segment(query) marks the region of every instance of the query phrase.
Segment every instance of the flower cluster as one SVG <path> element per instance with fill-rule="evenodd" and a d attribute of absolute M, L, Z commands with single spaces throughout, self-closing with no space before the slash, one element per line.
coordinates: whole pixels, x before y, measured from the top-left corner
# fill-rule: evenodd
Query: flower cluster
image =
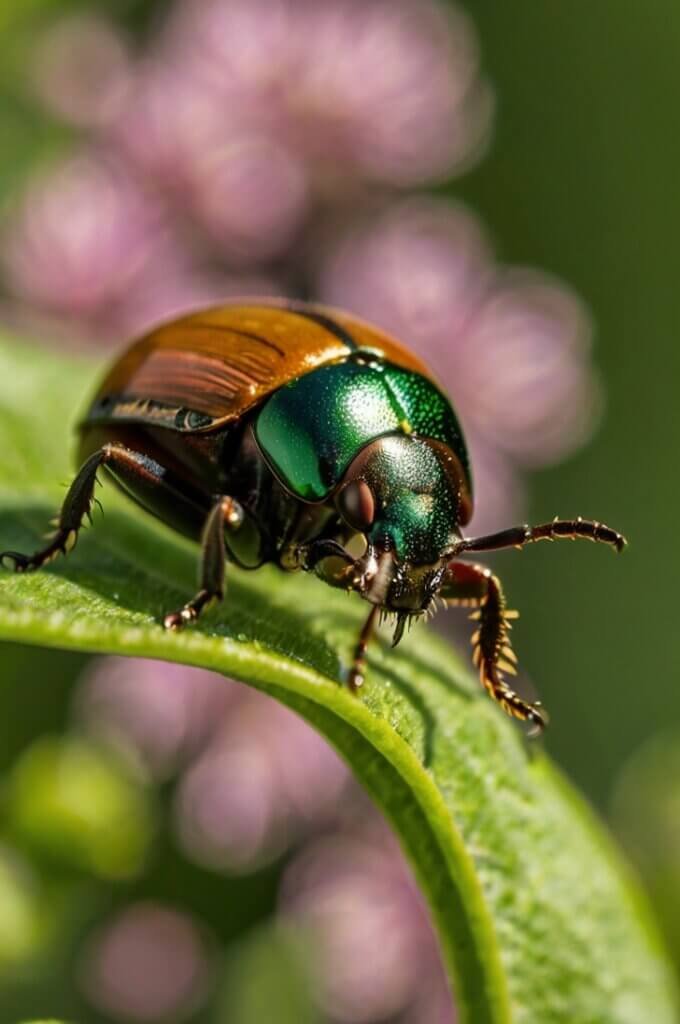
<path fill-rule="evenodd" d="M 235 294 L 280 293 L 301 282 L 296 256 L 319 209 L 362 201 L 368 195 L 445 177 L 472 159 L 488 134 L 492 94 L 480 75 L 474 36 L 462 13 L 442 10 L 433 0 L 338 0 L 325 4 L 301 0 L 179 0 L 143 55 L 133 58 L 126 40 L 113 25 L 94 15 L 74 15 L 55 24 L 35 50 L 33 91 L 55 116 L 85 130 L 79 153 L 40 175 L 28 187 L 9 224 L 3 252 L 7 286 L 17 312 L 45 315 L 81 337 L 118 338 L 158 317 Z"/>

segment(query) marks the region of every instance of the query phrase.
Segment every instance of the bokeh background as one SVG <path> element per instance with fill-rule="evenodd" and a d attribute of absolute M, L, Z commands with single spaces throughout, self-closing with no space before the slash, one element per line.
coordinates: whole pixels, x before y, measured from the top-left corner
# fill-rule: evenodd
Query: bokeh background
<path fill-rule="evenodd" d="M 460 410 L 475 455 L 478 530 L 577 513 L 602 519 L 627 533 L 632 545 L 622 560 L 588 545 L 558 545 L 496 556 L 513 605 L 523 611 L 515 636 L 528 688 L 537 688 L 553 716 L 546 746 L 611 823 L 645 880 L 676 959 L 680 962 L 680 700 L 675 614 L 678 417 L 674 412 L 679 365 L 676 239 L 680 236 L 679 166 L 680 10 L 668 0 L 641 8 L 620 0 L 456 4 L 418 0 L 103 0 L 0 2 L 0 323 L 25 343 L 106 353 L 157 318 L 237 294 L 296 294 L 347 306 L 396 332 L 429 358 Z M 426 913 L 394 840 L 333 753 L 299 720 L 264 697 L 206 673 L 134 660 L 98 659 L 6 646 L 0 664 L 0 1020 L 56 1015 L 85 1022 L 296 1022 L 439 1024 L 455 1020 Z"/>

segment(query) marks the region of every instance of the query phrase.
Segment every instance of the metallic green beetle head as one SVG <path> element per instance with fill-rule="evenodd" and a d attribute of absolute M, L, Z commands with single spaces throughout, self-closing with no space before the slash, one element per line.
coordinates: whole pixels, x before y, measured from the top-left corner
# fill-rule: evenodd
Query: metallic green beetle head
<path fill-rule="evenodd" d="M 319 573 L 327 582 L 348 586 L 370 602 L 391 611 L 412 614 L 424 612 L 430 607 L 442 582 L 447 563 L 460 538 L 460 527 L 468 522 L 472 509 L 467 475 L 456 455 L 445 444 L 399 433 L 377 439 L 363 449 L 351 463 L 335 496 L 336 508 L 348 527 L 364 534 L 367 541 L 366 553 L 343 573 L 343 581 L 319 567 Z"/>

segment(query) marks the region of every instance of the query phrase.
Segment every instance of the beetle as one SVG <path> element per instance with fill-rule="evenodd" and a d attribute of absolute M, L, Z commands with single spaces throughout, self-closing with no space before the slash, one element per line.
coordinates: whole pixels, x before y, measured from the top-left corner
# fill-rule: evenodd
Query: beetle
<path fill-rule="evenodd" d="M 348 686 L 355 692 L 363 683 L 367 648 L 379 615 L 392 613 L 396 621 L 393 644 L 399 643 L 407 621 L 432 611 L 437 601 L 470 607 L 477 625 L 473 638 L 473 659 L 484 687 L 506 712 L 540 731 L 548 720 L 540 702 L 527 703 L 510 687 L 505 674 L 515 674 L 516 659 L 510 641 L 511 618 L 498 577 L 485 566 L 459 559 L 463 555 L 526 545 L 544 539 L 585 538 L 623 550 L 625 537 L 601 523 L 580 518 L 513 528 L 473 539 L 462 534 L 473 512 L 472 478 L 465 440 L 455 412 L 427 366 L 413 352 L 382 331 L 346 313 L 307 303 L 257 300 L 211 308 L 165 323 L 138 340 L 110 367 L 79 426 L 81 466 L 63 502 L 55 532 L 44 547 L 29 556 L 8 550 L 0 555 L 0 563 L 19 572 L 35 570 L 74 547 L 85 518 L 90 518 L 98 472 L 101 468 L 138 504 L 182 534 L 201 541 L 200 582 L 196 595 L 163 618 L 165 629 L 179 630 L 224 596 L 227 561 L 251 570 L 271 562 L 286 570 L 311 572 L 330 585 L 356 592 L 371 605 L 354 651 Z"/>

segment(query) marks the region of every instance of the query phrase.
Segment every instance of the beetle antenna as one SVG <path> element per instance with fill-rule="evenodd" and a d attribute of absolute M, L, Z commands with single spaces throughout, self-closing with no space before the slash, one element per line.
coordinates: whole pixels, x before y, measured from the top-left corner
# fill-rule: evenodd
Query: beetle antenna
<path fill-rule="evenodd" d="M 627 544 L 626 537 L 602 522 L 585 519 L 579 516 L 575 519 L 563 520 L 556 517 L 550 522 L 535 526 L 523 525 L 504 530 L 494 534 L 475 538 L 464 538 L 455 545 L 454 554 L 458 555 L 467 552 L 477 552 L 499 550 L 509 548 L 521 549 L 528 544 L 543 540 L 553 541 L 560 539 L 585 539 L 610 546 L 619 553 L 623 551 Z"/>

